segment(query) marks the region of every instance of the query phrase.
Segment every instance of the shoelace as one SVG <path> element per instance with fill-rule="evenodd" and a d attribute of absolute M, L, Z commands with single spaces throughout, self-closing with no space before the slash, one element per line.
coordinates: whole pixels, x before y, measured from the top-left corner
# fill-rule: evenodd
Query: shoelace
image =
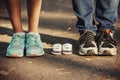
<path fill-rule="evenodd" d="M 27 37 L 29 38 L 27 42 L 30 46 L 34 46 L 32 45 L 36 46 L 38 43 L 37 42 L 37 38 L 38 37 L 34 36 L 31 35 Z"/>
<path fill-rule="evenodd" d="M 116 42 L 112 37 L 110 34 L 109 32 L 109 34 L 104 31 L 104 32 L 101 33 L 99 37 L 98 35 L 97 43 L 98 41 L 98 46 L 102 41 L 110 43 L 116 46 Z"/>
<path fill-rule="evenodd" d="M 83 43 L 88 43 L 89 45 L 89 42 L 94 41 L 95 41 L 95 37 L 93 33 L 91 32 L 86 32 L 82 34 L 80 41 L 81 45 Z"/>
<path fill-rule="evenodd" d="M 14 39 L 13 40 L 11 44 L 13 44 L 10 46 L 15 47 L 17 47 L 21 45 L 22 44 L 24 43 L 21 41 L 24 41 L 20 39 L 24 39 L 20 36 L 16 36 L 12 38 Z"/>

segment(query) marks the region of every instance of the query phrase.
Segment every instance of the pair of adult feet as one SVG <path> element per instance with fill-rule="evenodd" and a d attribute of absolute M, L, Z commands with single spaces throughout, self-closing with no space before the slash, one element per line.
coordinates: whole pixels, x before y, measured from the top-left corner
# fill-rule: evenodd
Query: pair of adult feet
<path fill-rule="evenodd" d="M 7 49 L 7 51 L 6 56 L 9 57 L 23 57 L 24 55 L 24 50 L 25 52 L 27 57 L 33 57 L 42 56 L 44 53 L 41 40 L 40 37 L 41 36 L 37 33 L 36 33 L 31 32 L 26 34 L 24 33 L 14 33 L 11 41 Z"/>
<path fill-rule="evenodd" d="M 113 34 L 109 29 L 105 29 L 107 30 L 101 31 L 95 35 L 93 32 L 85 30 L 83 33 L 84 34 L 81 34 L 80 42 L 78 43 L 80 43 L 79 46 L 79 54 L 82 55 L 116 55 L 117 54 L 116 43 L 114 39 L 113 38 Z"/>

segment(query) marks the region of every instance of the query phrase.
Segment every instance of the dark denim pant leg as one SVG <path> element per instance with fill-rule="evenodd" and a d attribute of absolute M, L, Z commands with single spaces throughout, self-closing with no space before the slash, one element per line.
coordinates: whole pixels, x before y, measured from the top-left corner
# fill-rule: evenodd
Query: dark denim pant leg
<path fill-rule="evenodd" d="M 81 33 L 83 30 L 87 30 L 86 29 L 91 31 L 96 32 L 96 27 L 97 26 L 93 25 L 94 14 L 95 8 L 94 4 L 94 0 L 72 0 L 73 6 L 73 8 L 78 19 L 77 25 L 76 25 L 78 29 L 78 31 Z"/>
<path fill-rule="evenodd" d="M 96 19 L 100 24 L 98 27 L 98 29 L 102 29 L 100 28 L 104 29 L 102 30 L 109 29 L 113 31 L 115 30 L 115 27 L 113 26 L 116 21 L 117 21 L 118 15 L 118 6 L 119 0 L 97 0 L 96 3 Z"/>

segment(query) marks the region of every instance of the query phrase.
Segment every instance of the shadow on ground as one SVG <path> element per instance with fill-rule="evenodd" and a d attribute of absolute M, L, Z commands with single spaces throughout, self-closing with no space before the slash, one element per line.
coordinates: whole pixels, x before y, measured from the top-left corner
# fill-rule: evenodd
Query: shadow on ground
<path fill-rule="evenodd" d="M 42 59 L 46 61 L 50 63 L 48 64 L 50 64 L 65 63 L 65 67 L 70 68 L 71 68 L 77 72 L 78 71 L 83 70 L 87 70 L 89 72 L 90 70 L 90 73 L 102 75 L 107 76 L 114 77 L 118 79 L 119 80 L 120 79 L 120 75 L 118 74 L 120 74 L 120 70 L 119 69 L 109 68 L 106 66 L 99 66 L 92 64 L 90 64 L 83 62 L 76 61 L 62 57 L 57 57 L 59 56 L 56 57 L 52 56 L 48 57 L 50 56 L 44 56 L 46 57 L 42 57 L 44 58 Z M 81 56 L 80 58 L 82 58 Z"/>

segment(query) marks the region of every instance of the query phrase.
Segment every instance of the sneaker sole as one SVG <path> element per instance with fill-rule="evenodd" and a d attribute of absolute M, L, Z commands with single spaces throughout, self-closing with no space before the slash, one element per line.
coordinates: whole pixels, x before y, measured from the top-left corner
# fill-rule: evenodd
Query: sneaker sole
<path fill-rule="evenodd" d="M 25 56 L 30 57 L 39 57 L 44 55 L 44 53 L 39 54 L 33 53 L 30 54 Z"/>
<path fill-rule="evenodd" d="M 93 56 L 98 55 L 98 51 L 96 50 L 87 50 L 86 53 L 82 51 L 79 50 L 79 54 L 82 56 Z"/>
<path fill-rule="evenodd" d="M 112 56 L 116 55 L 117 53 L 117 49 L 115 48 L 110 48 L 112 49 L 106 48 L 102 48 L 101 50 L 100 48 L 99 55 Z"/>
<path fill-rule="evenodd" d="M 102 52 L 99 52 L 99 55 L 108 56 L 113 56 L 117 54 L 116 52 L 112 52 L 108 50 L 106 50 Z"/>
<path fill-rule="evenodd" d="M 20 58 L 24 56 L 22 55 L 18 55 L 14 53 L 15 54 L 10 55 L 6 54 L 6 57 L 16 58 Z"/>

